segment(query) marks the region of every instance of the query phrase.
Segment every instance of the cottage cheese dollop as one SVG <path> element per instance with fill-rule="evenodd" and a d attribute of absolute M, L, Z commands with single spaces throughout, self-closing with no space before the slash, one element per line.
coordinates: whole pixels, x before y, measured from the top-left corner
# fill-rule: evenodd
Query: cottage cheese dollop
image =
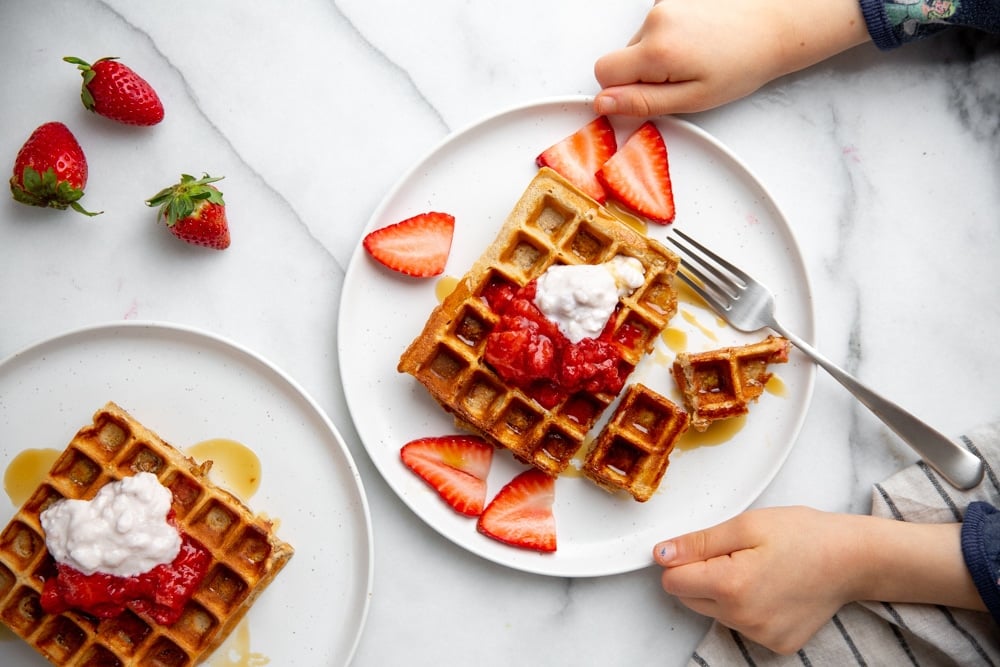
<path fill-rule="evenodd" d="M 89 501 L 66 499 L 58 501 L 41 513 L 40 518 L 46 537 L 46 546 L 55 560 L 88 575 L 99 572 L 124 577 L 129 577 L 147 572 L 158 565 L 171 563 L 181 549 L 181 535 L 167 520 L 173 494 L 152 473 L 141 472 L 133 476 L 106 485 Z"/>
<path fill-rule="evenodd" d="M 602 332 L 621 297 L 628 295 L 644 283 L 644 270 L 642 264 L 636 258 L 619 255 L 607 262 L 596 265 L 553 265 L 537 279 L 537 289 L 534 303 L 549 320 L 556 324 L 562 334 L 574 344 L 585 338 L 596 338 Z"/>

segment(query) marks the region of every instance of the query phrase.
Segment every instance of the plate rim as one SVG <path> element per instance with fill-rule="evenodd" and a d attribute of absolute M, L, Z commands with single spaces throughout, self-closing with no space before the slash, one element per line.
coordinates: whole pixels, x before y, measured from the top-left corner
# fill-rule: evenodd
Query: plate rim
<path fill-rule="evenodd" d="M 343 316 L 348 300 L 343 298 L 343 288 L 338 307 L 337 340 L 338 368 L 350 417 L 367 456 L 399 501 L 438 534 L 463 549 L 488 561 L 516 570 L 539 575 L 569 578 L 587 578 L 613 575 L 641 569 L 652 564 L 652 559 L 645 565 L 566 572 L 544 567 L 533 567 L 527 562 L 512 562 L 469 547 L 426 518 L 413 505 L 372 454 L 358 426 L 357 410 L 343 380 L 344 357 L 351 353 L 345 346 L 347 323 Z M 372 211 L 362 230 L 361 238 L 370 231 L 398 195 L 429 161 L 463 135 L 470 134 L 504 117 L 544 107 L 557 106 L 578 107 L 591 104 L 594 96 L 582 94 L 542 97 L 509 105 L 479 117 L 448 133 L 423 154 L 397 179 Z M 805 341 L 815 344 L 815 305 L 811 280 L 795 230 L 770 190 L 742 158 L 715 136 L 689 120 L 669 114 L 649 119 L 673 123 L 715 147 L 737 168 L 748 175 L 776 213 L 782 231 L 791 243 L 796 265 L 801 266 L 803 299 L 806 306 L 803 321 L 796 333 Z M 760 498 L 785 464 L 800 435 L 811 405 L 814 392 L 816 373 L 815 365 L 810 363 L 806 370 L 803 407 L 792 425 L 790 442 L 775 464 L 774 471 L 751 499 L 736 512 L 744 511 Z M 358 265 L 365 260 L 365 250 L 359 240 L 350 257 L 344 279 L 345 287 Z"/>
<path fill-rule="evenodd" d="M 84 336 L 104 333 L 112 335 L 117 331 L 145 331 L 149 333 L 162 332 L 210 342 L 228 348 L 250 361 L 259 364 L 286 384 L 320 420 L 323 425 L 333 437 L 354 482 L 363 521 L 367 557 L 364 561 L 366 571 L 360 613 L 357 618 L 357 627 L 348 647 L 344 664 L 350 664 L 356 655 L 366 627 L 373 596 L 375 555 L 374 533 L 369 502 L 362 477 L 355 461 L 342 435 L 327 413 L 301 384 L 269 359 L 231 338 L 195 326 L 159 320 L 124 320 L 93 323 L 72 328 L 27 344 L 0 359 L 0 373 L 18 360 L 46 347 Z"/>

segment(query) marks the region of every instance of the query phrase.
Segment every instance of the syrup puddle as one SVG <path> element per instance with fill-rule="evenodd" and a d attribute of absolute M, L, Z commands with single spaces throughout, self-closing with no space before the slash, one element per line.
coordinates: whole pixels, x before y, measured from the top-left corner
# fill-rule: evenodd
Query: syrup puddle
<path fill-rule="evenodd" d="M 29 498 L 45 477 L 62 451 L 54 449 L 26 449 L 17 454 L 9 464 L 4 475 L 4 489 L 12 504 L 16 507 L 21 507 Z"/>
<path fill-rule="evenodd" d="M 247 619 L 243 619 L 240 623 L 225 641 L 211 656 L 206 663 L 211 667 L 260 667 L 270 663 L 270 658 L 259 653 L 250 651 L 250 632 Z"/>
<path fill-rule="evenodd" d="M 450 276 L 442 276 L 437 282 L 435 286 L 435 294 L 439 303 L 442 302 L 453 292 L 459 281 L 457 278 Z"/>
<path fill-rule="evenodd" d="M 261 465 L 258 457 L 251 449 L 237 441 L 223 438 L 213 438 L 192 445 L 185 450 L 185 454 L 199 461 L 211 460 L 213 463 L 208 475 L 209 479 L 217 485 L 228 490 L 246 502 L 259 488 L 261 477 Z"/>
<path fill-rule="evenodd" d="M 714 422 L 704 431 L 700 432 L 692 428 L 688 429 L 681 437 L 675 445 L 675 449 L 689 451 L 697 448 L 715 446 L 726 443 L 742 430 L 746 424 L 747 415 L 740 416 Z"/>

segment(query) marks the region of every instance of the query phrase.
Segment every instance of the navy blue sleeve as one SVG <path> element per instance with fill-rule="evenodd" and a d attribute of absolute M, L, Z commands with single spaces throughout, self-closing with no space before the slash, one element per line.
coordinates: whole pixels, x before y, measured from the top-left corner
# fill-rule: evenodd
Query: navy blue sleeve
<path fill-rule="evenodd" d="M 965 562 L 981 597 L 995 621 L 1000 625 L 1000 512 L 988 503 L 977 501 L 968 505 L 961 530 L 961 546 Z"/>
<path fill-rule="evenodd" d="M 1000 34 L 1000 0 L 859 0 L 869 32 L 876 46 L 884 50 L 893 49 L 905 43 L 926 37 L 950 26 L 962 26 Z"/>

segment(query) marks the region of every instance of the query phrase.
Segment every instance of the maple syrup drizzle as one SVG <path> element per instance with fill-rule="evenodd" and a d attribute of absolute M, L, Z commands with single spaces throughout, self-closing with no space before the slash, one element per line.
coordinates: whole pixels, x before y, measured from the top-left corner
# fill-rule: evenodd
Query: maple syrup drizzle
<path fill-rule="evenodd" d="M 230 491 L 245 501 L 252 497 L 259 487 L 261 476 L 261 467 L 259 459 L 255 453 L 245 445 L 234 440 L 223 438 L 213 438 L 192 445 L 185 450 L 186 454 L 199 461 L 211 460 L 213 463 L 208 475 L 210 480 L 219 486 Z"/>
<path fill-rule="evenodd" d="M 740 416 L 714 422 L 703 432 L 690 428 L 681 436 L 675 446 L 677 450 L 688 451 L 702 447 L 715 446 L 726 443 L 742 430 L 746 424 L 747 415 Z"/>
<path fill-rule="evenodd" d="M 230 635 L 211 656 L 206 664 L 212 667 L 260 667 L 270 663 L 270 659 L 265 655 L 250 650 L 250 631 L 248 621 L 245 617 Z"/>
<path fill-rule="evenodd" d="M 680 329 L 672 327 L 665 327 L 661 334 L 661 338 L 669 349 L 676 353 L 686 350 L 688 341 L 687 333 Z"/>
<path fill-rule="evenodd" d="M 787 386 L 784 382 L 778 375 L 773 373 L 765 385 L 765 391 L 773 395 L 781 397 L 787 396 Z"/>
<path fill-rule="evenodd" d="M 12 504 L 16 507 L 23 505 L 43 480 L 60 454 L 61 450 L 51 449 L 26 449 L 17 454 L 9 464 L 4 475 L 4 489 Z"/>
<path fill-rule="evenodd" d="M 457 278 L 450 276 L 442 276 L 437 282 L 435 286 L 435 291 L 436 297 L 439 303 L 442 302 L 453 292 L 459 281 Z"/>
<path fill-rule="evenodd" d="M 620 220 L 633 229 L 641 234 L 646 235 L 648 231 L 648 223 L 644 220 L 628 211 L 617 202 L 612 200 L 606 203 L 605 208 Z"/>

